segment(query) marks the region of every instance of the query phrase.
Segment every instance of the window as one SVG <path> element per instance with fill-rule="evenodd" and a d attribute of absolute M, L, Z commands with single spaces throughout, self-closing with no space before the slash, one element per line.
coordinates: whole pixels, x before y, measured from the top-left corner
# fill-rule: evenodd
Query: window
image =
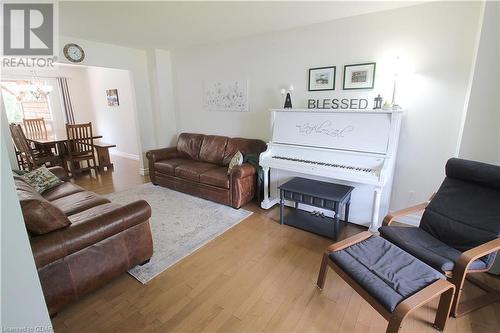
<path fill-rule="evenodd" d="M 48 85 L 42 80 L 2 80 L 1 83 L 2 94 L 6 110 L 7 118 L 9 123 L 22 123 L 24 118 L 28 119 L 37 118 L 44 118 L 49 136 L 53 131 L 53 119 L 50 105 L 49 94 L 53 86 Z"/>

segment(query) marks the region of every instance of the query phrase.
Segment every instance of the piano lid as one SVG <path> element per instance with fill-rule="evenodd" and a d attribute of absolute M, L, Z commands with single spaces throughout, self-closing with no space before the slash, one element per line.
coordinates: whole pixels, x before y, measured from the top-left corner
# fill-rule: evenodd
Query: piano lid
<path fill-rule="evenodd" d="M 391 128 L 391 114 L 395 111 L 362 111 L 344 110 L 340 111 L 278 109 L 273 111 L 272 143 L 277 143 L 334 149 L 384 154 L 387 152 Z"/>

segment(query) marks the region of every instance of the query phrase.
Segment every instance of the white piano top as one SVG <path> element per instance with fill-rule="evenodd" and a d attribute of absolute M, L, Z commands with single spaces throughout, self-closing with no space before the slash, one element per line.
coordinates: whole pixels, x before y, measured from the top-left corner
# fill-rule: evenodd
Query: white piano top
<path fill-rule="evenodd" d="M 402 109 L 397 110 L 387 109 L 388 110 L 380 109 L 375 110 L 371 109 L 310 109 L 304 108 L 286 109 L 283 108 L 279 109 L 269 109 L 269 111 L 282 112 L 318 112 L 341 113 L 365 113 L 380 114 L 384 114 L 401 113 L 405 111 Z"/>

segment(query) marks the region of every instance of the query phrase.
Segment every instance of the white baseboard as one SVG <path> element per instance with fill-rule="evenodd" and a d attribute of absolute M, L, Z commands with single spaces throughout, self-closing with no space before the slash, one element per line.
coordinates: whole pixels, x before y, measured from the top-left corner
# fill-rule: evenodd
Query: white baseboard
<path fill-rule="evenodd" d="M 395 219 L 395 221 L 401 223 L 417 227 L 419 226 L 420 222 L 422 216 L 418 214 L 412 214 L 405 216 Z"/>
<path fill-rule="evenodd" d="M 137 161 L 139 160 L 139 156 L 134 154 L 127 153 L 116 150 L 110 150 L 110 154 L 130 159 L 137 160 Z"/>
<path fill-rule="evenodd" d="M 149 175 L 149 168 L 140 168 L 139 170 L 139 174 L 143 176 L 145 176 Z"/>

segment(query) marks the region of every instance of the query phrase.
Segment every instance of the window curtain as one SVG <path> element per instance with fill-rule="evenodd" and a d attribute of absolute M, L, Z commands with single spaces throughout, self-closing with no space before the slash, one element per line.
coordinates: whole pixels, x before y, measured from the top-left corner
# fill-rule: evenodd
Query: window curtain
<path fill-rule="evenodd" d="M 67 78 L 62 77 L 58 77 L 57 79 L 60 91 L 61 98 L 65 116 L 67 124 L 75 124 L 74 115 L 71 99 Z"/>

